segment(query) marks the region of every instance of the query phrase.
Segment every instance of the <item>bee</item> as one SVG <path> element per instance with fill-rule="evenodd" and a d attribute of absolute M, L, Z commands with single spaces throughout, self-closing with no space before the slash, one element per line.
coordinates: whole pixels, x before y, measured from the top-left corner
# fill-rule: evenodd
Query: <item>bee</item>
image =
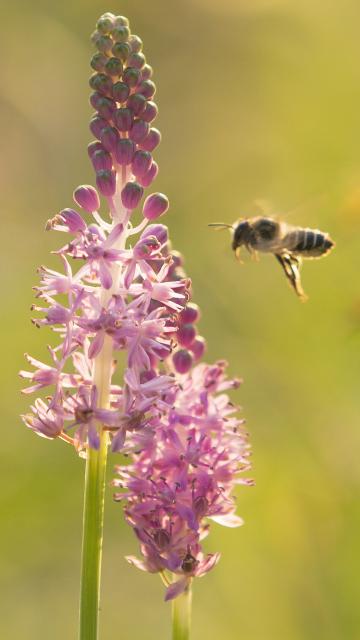
<path fill-rule="evenodd" d="M 327 254 L 335 245 L 329 234 L 318 230 L 293 226 L 269 217 L 258 216 L 240 220 L 232 225 L 221 223 L 213 223 L 208 226 L 223 228 L 230 228 L 232 235 L 232 248 L 239 260 L 242 245 L 258 260 L 258 252 L 274 254 L 281 266 L 288 281 L 300 299 L 307 300 L 301 284 L 300 269 L 303 258 L 308 259 L 319 258 Z"/>

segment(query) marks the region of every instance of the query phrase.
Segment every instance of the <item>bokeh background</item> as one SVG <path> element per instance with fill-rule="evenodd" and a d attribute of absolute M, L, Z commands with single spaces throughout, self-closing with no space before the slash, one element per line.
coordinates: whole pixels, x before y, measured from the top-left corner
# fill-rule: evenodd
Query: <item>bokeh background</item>
<path fill-rule="evenodd" d="M 242 404 L 252 438 L 255 487 L 239 490 L 239 512 L 247 522 L 242 529 L 226 530 L 214 525 L 206 548 L 223 551 L 220 565 L 195 586 L 192 639 L 301 640 L 357 640 L 360 636 L 359 580 L 360 488 L 358 390 L 360 327 L 359 239 L 360 233 L 360 6 L 357 0 L 302 0 L 158 0 L 133 2 L 16 0 L 1 4 L 0 160 L 1 242 L 1 472 L 1 595 L 0 637 L 11 639 L 63 640 L 76 637 L 82 508 L 83 464 L 66 444 L 41 440 L 21 425 L 18 414 L 26 409 L 28 399 L 20 397 L 17 371 L 24 366 L 23 351 L 42 357 L 50 334 L 31 327 L 29 310 L 37 264 L 52 263 L 49 254 L 63 239 L 43 231 L 45 221 L 62 207 L 71 206 L 71 193 L 78 184 L 94 181 L 85 147 L 91 139 L 88 128 L 89 35 L 99 14 L 108 10 L 129 16 L 133 31 L 143 37 L 147 59 L 154 66 L 163 141 L 156 155 L 161 169 L 155 188 L 168 194 L 172 205 L 168 218 L 175 247 L 184 252 L 202 314 L 201 330 L 209 344 L 208 359 L 228 358 L 231 371 L 246 379 L 235 399 Z M 136 552 L 137 544 L 122 522 L 122 510 L 112 502 L 110 487 L 107 495 L 101 624 L 101 640 L 124 638 L 155 640 L 169 637 L 169 606 L 163 603 L 163 587 L 157 577 L 139 573 L 124 562 L 123 555 Z M 311 300 L 302 305 L 290 290 L 274 258 L 266 256 L 258 263 L 235 264 L 226 232 L 216 233 L 206 227 L 209 221 L 233 222 L 239 215 L 254 214 L 254 200 L 266 199 L 273 211 L 293 223 L 328 230 L 338 244 L 329 258 L 303 266 L 303 283 Z"/>

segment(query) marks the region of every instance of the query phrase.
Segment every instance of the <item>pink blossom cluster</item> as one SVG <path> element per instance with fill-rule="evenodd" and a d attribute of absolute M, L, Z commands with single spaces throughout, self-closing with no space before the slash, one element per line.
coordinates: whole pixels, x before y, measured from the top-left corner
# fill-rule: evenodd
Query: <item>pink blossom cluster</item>
<path fill-rule="evenodd" d="M 168 210 L 168 200 L 162 193 L 151 193 L 142 204 L 144 192 L 159 172 L 151 153 L 160 141 L 160 133 L 150 125 L 157 114 L 151 68 L 145 61 L 141 39 L 131 33 L 126 18 L 108 13 L 101 17 L 92 39 L 98 50 L 90 62 L 95 71 L 89 82 L 94 91 L 89 100 L 96 110 L 89 128 L 97 139 L 89 144 L 89 155 L 96 173 L 96 186 L 82 185 L 74 190 L 75 208 L 66 208 L 49 220 L 45 228 L 69 234 L 71 238 L 55 253 L 62 267 L 59 271 L 43 266 L 39 268 L 40 282 L 35 288 L 37 303 L 32 309 L 40 314 L 33 321 L 37 327 L 50 327 L 57 339 L 56 346 L 49 346 L 50 364 L 25 356 L 32 369 L 19 374 L 30 382 L 24 393 L 41 393 L 23 419 L 26 425 L 41 436 L 52 439 L 59 438 L 72 444 L 84 456 L 88 447 L 98 450 L 103 432 L 108 432 L 112 450 L 129 454 L 129 464 L 117 467 L 116 498 L 124 503 L 125 515 L 140 541 L 143 560 L 130 559 L 139 567 L 152 572 L 160 572 L 166 582 L 168 571 L 180 577 L 167 590 L 167 599 L 173 598 L 187 587 L 192 577 L 203 575 L 217 562 L 218 554 L 205 556 L 201 544 L 212 520 L 231 527 L 242 523 L 235 513 L 233 487 L 239 483 L 238 473 L 249 468 L 247 437 L 225 390 L 238 387 L 238 381 L 226 379 L 224 361 L 211 366 L 198 363 L 205 351 L 205 340 L 198 334 L 199 308 L 192 302 L 190 281 L 184 273 L 182 256 L 171 249 L 167 227 L 156 220 Z M 106 214 L 101 214 L 101 195 Z"/>

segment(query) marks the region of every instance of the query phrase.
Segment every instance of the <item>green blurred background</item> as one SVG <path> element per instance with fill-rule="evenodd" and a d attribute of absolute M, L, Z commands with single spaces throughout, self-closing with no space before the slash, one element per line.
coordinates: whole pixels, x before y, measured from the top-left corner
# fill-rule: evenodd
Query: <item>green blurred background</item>
<path fill-rule="evenodd" d="M 29 320 L 37 264 L 54 264 L 48 255 L 64 238 L 43 232 L 45 220 L 70 203 L 76 185 L 94 181 L 85 146 L 91 140 L 88 127 L 89 36 L 98 15 L 108 10 L 129 16 L 133 31 L 143 37 L 147 59 L 154 66 L 163 141 L 157 155 L 161 171 L 155 186 L 169 195 L 172 207 L 167 219 L 176 248 L 184 252 L 197 299 L 203 310 L 201 330 L 209 341 L 208 359 L 229 358 L 231 371 L 244 377 L 245 384 L 235 398 L 243 405 L 251 436 L 256 487 L 239 490 L 239 512 L 247 522 L 241 530 L 227 530 L 214 525 L 206 549 L 223 551 L 220 566 L 195 586 L 193 640 L 222 638 L 252 640 L 354 640 L 360 638 L 359 578 L 360 488 L 358 393 L 360 326 L 359 244 L 360 226 L 360 6 L 357 0 L 305 0 L 299 4 L 288 0 L 162 0 L 109 3 L 96 0 L 14 2 L 1 5 L 1 183 L 2 247 L 0 252 L 3 299 L 1 306 L 2 371 L 1 522 L 1 596 L 0 637 L 12 639 L 62 640 L 76 638 L 82 507 L 83 464 L 65 444 L 39 439 L 21 425 L 18 414 L 26 409 L 28 399 L 19 396 L 18 370 L 24 366 L 23 351 L 42 357 L 50 333 L 33 328 Z M 164 603 L 161 581 L 132 569 L 122 557 L 137 550 L 135 539 L 123 523 L 121 509 L 112 502 L 110 488 L 107 497 L 102 603 L 101 638 L 168 639 L 170 606 Z M 289 288 L 273 257 L 266 256 L 258 263 L 235 264 L 227 233 L 215 233 L 206 226 L 211 221 L 233 222 L 240 214 L 254 213 L 254 199 L 269 199 L 275 213 L 296 210 L 288 221 L 329 231 L 338 244 L 329 258 L 303 266 L 303 284 L 311 299 L 303 306 Z"/>

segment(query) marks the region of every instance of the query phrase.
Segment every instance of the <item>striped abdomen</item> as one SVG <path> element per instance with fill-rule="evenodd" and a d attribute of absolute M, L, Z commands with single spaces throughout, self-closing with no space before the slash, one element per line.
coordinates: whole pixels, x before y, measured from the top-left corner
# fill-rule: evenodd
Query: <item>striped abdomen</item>
<path fill-rule="evenodd" d="M 317 230 L 299 228 L 295 228 L 287 233 L 283 241 L 284 247 L 293 253 L 304 257 L 315 258 L 323 255 L 330 251 L 334 244 L 328 234 Z"/>

